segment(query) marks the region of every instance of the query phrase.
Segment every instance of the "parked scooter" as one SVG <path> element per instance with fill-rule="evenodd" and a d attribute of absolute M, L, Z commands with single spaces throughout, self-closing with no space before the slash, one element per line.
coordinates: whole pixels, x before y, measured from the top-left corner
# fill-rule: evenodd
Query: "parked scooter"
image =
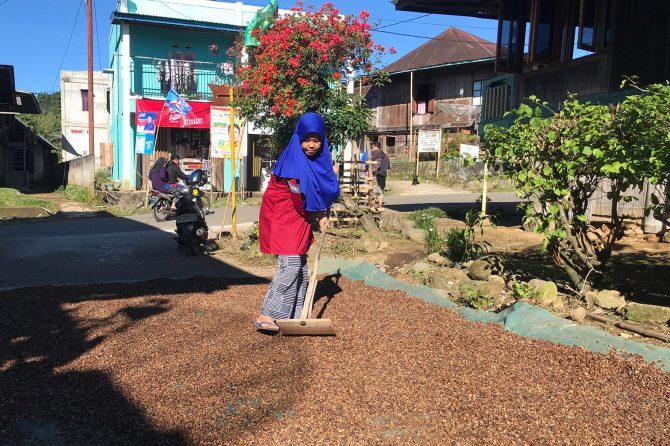
<path fill-rule="evenodd" d="M 200 169 L 196 169 L 190 174 L 188 188 L 180 192 L 177 199 L 176 208 L 176 231 L 177 235 L 176 240 L 180 248 L 186 248 L 192 255 L 197 256 L 199 252 L 209 252 L 211 248 L 208 243 L 208 227 L 206 223 L 204 207 L 202 199 L 203 194 L 200 187 L 207 182 L 207 178 L 204 172 Z"/>

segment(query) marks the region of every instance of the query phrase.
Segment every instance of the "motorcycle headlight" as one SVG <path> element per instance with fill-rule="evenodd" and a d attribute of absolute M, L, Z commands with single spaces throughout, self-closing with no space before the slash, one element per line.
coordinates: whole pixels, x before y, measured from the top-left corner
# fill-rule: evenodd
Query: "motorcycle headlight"
<path fill-rule="evenodd" d="M 198 188 L 193 188 L 192 190 L 192 194 L 193 196 L 197 196 L 201 193 L 200 192 Z"/>

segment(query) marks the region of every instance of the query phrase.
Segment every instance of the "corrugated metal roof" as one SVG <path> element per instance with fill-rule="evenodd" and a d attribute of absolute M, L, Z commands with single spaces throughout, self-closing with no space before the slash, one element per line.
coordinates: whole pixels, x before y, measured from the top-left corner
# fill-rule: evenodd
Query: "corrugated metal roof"
<path fill-rule="evenodd" d="M 385 70 L 390 73 L 406 71 L 419 68 L 436 67 L 453 64 L 486 60 L 490 60 L 495 57 L 496 44 L 459 29 L 452 27 L 386 67 Z"/>
<path fill-rule="evenodd" d="M 112 23 L 131 23 L 154 24 L 166 26 L 206 29 L 221 31 L 239 32 L 243 27 L 235 25 L 193 20 L 166 17 L 150 16 L 141 14 L 116 12 L 112 13 Z"/>

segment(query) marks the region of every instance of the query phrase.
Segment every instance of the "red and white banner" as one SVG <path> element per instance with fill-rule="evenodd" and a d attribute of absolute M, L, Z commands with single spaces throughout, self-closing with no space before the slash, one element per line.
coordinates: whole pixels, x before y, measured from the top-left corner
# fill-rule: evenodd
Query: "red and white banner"
<path fill-rule="evenodd" d="M 157 125 L 161 127 L 184 128 L 191 128 L 210 129 L 210 112 L 211 102 L 189 102 L 191 109 L 186 116 L 180 114 L 169 109 L 165 104 L 165 100 L 139 99 L 136 102 L 136 117 L 142 112 L 155 112 L 160 119 Z"/>

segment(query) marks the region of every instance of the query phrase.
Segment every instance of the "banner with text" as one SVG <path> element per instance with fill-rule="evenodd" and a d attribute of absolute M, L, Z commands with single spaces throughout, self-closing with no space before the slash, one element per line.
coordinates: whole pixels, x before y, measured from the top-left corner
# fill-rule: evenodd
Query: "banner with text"
<path fill-rule="evenodd" d="M 212 150 L 211 154 L 212 158 L 230 158 L 231 154 L 230 135 L 230 107 L 212 106 L 210 120 L 211 124 L 210 131 L 211 142 L 210 146 Z M 235 158 L 242 158 L 242 142 L 244 135 L 244 130 L 245 126 L 243 121 L 235 114 L 234 130 L 235 146 Z"/>
<path fill-rule="evenodd" d="M 136 122 L 137 128 L 135 144 L 135 152 L 138 154 L 151 155 L 154 151 L 155 136 L 156 128 L 156 112 L 138 112 L 136 115 Z"/>
<path fill-rule="evenodd" d="M 136 102 L 136 116 L 143 112 L 153 112 L 161 120 L 155 125 L 160 127 L 181 128 L 187 128 L 210 129 L 210 112 L 211 102 L 188 102 L 191 108 L 185 116 L 167 107 L 164 100 L 138 99 Z M 137 121 L 140 118 L 136 118 L 136 123 L 139 125 Z"/>

